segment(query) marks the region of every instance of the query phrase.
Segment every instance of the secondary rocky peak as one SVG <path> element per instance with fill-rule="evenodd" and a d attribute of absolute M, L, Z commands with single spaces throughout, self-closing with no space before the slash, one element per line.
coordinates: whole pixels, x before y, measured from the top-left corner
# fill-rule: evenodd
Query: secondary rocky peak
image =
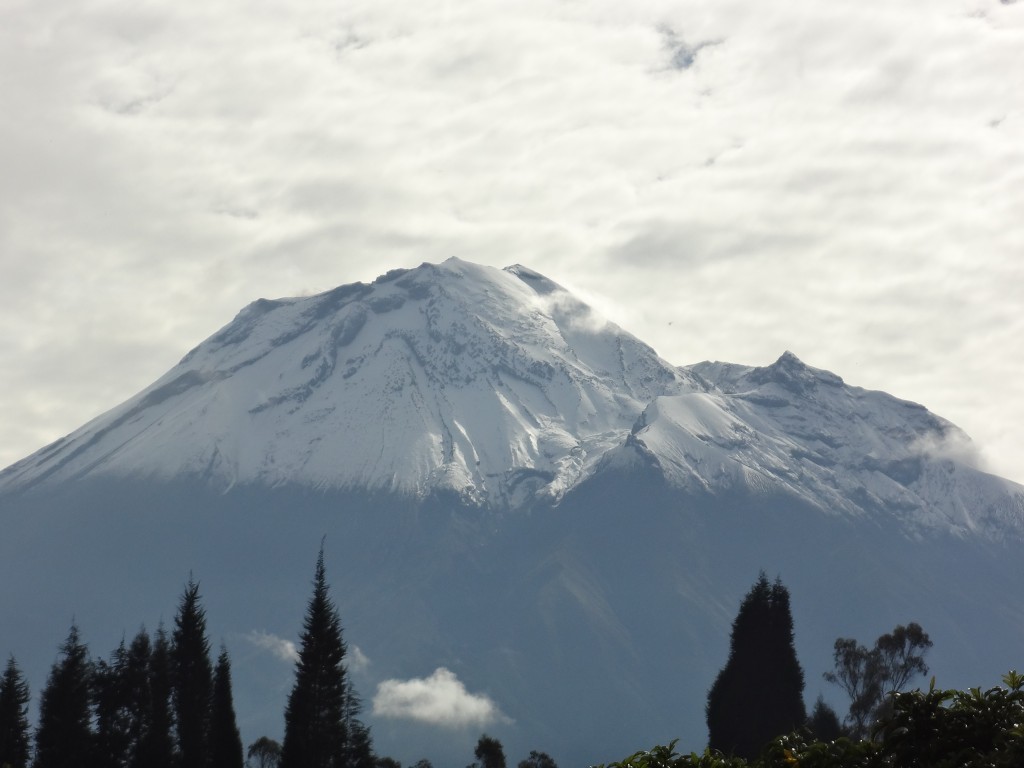
<path fill-rule="evenodd" d="M 775 362 L 768 366 L 753 369 L 747 377 L 750 382 L 759 385 L 773 383 L 791 391 L 801 392 L 819 385 L 840 386 L 844 383 L 842 378 L 828 371 L 808 366 L 790 351 L 785 351 Z"/>

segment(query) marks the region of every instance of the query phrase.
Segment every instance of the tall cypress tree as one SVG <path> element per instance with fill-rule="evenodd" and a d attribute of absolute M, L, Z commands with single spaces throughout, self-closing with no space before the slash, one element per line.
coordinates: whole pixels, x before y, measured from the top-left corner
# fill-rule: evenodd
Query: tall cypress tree
<path fill-rule="evenodd" d="M 8 660 L 4 673 L 0 680 L 0 766 L 15 768 L 26 768 L 28 764 L 30 741 L 29 735 L 28 708 L 30 700 L 29 688 L 12 655 Z"/>
<path fill-rule="evenodd" d="M 308 605 L 300 640 L 301 644 L 296 670 L 296 680 L 288 701 L 285 714 L 285 731 L 280 768 L 350 768 L 350 722 L 353 718 L 345 664 L 346 646 L 342 639 L 341 623 L 336 609 L 328 594 L 325 575 L 323 549 L 321 545 L 315 572 L 313 594 Z"/>
<path fill-rule="evenodd" d="M 804 723 L 806 715 L 803 699 L 804 677 L 795 652 L 789 592 L 779 580 L 770 585 L 763 571 L 742 603 L 732 628 L 729 659 L 709 691 L 706 711 L 710 748 L 752 760 L 773 737 L 792 731 Z"/>
<path fill-rule="evenodd" d="M 242 743 L 237 723 L 233 704 L 230 663 L 226 648 L 222 647 L 215 669 L 211 718 L 210 747 L 211 765 L 215 768 L 242 768 L 244 760 Z"/>
<path fill-rule="evenodd" d="M 36 748 L 34 768 L 78 768 L 91 762 L 93 750 L 93 734 L 91 730 L 90 689 L 92 670 L 87 648 L 81 641 L 77 627 L 73 624 L 66 640 L 60 648 L 60 656 L 53 666 L 40 699 L 39 722 L 36 734 Z"/>
<path fill-rule="evenodd" d="M 213 673 L 209 654 L 210 648 L 206 633 L 205 612 L 200 604 L 199 585 L 190 578 L 180 602 L 176 617 L 171 652 L 171 674 L 180 768 L 207 768 L 211 701 L 213 684 Z"/>

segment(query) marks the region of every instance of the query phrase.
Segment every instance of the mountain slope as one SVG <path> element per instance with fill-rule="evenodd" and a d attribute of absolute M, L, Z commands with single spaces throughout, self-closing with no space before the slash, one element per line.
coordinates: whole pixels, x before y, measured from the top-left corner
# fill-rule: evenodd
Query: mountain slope
<path fill-rule="evenodd" d="M 757 368 L 718 363 L 699 363 L 686 369 L 707 382 L 706 390 L 658 397 L 644 410 L 625 445 L 607 456 L 607 463 L 626 462 L 637 453 L 658 466 L 670 484 L 688 491 L 712 491 L 738 488 L 748 492 L 786 493 L 830 514 L 897 519 L 908 533 L 949 532 L 1019 540 L 1024 532 L 1024 488 L 976 469 L 970 439 L 957 427 L 919 405 L 882 393 L 849 386 L 834 374 L 807 366 L 787 351 L 771 366 Z"/>
<path fill-rule="evenodd" d="M 254 302 L 144 392 L 0 475 L 0 490 L 102 475 L 203 478 L 221 487 L 251 483 L 273 486 L 288 482 L 323 488 L 365 487 L 423 496 L 439 490 L 452 490 L 468 501 L 504 507 L 539 493 L 557 498 L 624 434 L 650 398 L 688 388 L 691 377 L 673 368 L 631 335 L 595 317 L 588 307 L 539 274 L 518 266 L 502 271 L 454 260 L 386 274 L 371 285 L 351 284 L 314 297 Z"/>

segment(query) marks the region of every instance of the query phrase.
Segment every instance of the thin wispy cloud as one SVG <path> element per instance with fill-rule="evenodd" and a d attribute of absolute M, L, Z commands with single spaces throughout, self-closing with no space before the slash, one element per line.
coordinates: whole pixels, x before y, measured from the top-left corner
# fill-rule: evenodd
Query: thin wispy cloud
<path fill-rule="evenodd" d="M 347 666 L 348 670 L 354 672 L 361 672 L 367 670 L 371 664 L 369 657 L 356 645 L 350 645 L 348 649 Z"/>
<path fill-rule="evenodd" d="M 292 641 L 262 630 L 253 630 L 244 637 L 249 643 L 259 649 L 270 653 L 282 661 L 294 663 L 299 661 L 299 653 L 297 645 Z M 346 666 L 349 671 L 356 672 L 364 671 L 370 667 L 371 661 L 357 645 L 349 645 L 346 660 Z"/>
<path fill-rule="evenodd" d="M 293 663 L 299 660 L 298 650 L 294 642 L 260 630 L 253 630 L 246 636 L 246 640 L 259 649 L 269 652 L 282 661 Z"/>

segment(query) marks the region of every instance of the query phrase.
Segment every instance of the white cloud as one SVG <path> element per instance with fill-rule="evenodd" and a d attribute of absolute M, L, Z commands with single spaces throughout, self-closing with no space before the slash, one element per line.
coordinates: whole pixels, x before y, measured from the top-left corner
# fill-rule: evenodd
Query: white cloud
<path fill-rule="evenodd" d="M 292 662 L 298 661 L 299 656 L 295 643 L 291 641 L 263 631 L 253 630 L 245 637 L 249 642 L 258 648 L 268 651 L 283 661 Z"/>
<path fill-rule="evenodd" d="M 440 667 L 428 677 L 403 680 L 390 679 L 380 683 L 373 701 L 373 714 L 384 717 L 408 719 L 446 727 L 479 726 L 506 719 L 492 700 L 485 695 L 471 694 L 450 670 Z"/>
<path fill-rule="evenodd" d="M 969 437 L 959 429 L 950 429 L 944 434 L 933 432 L 922 436 L 910 446 L 910 451 L 928 458 L 950 460 L 973 468 L 986 470 L 982 455 Z"/>
<path fill-rule="evenodd" d="M 365 671 L 371 664 L 370 660 L 358 646 L 354 645 L 350 645 L 348 651 L 347 670 L 355 672 Z"/>

